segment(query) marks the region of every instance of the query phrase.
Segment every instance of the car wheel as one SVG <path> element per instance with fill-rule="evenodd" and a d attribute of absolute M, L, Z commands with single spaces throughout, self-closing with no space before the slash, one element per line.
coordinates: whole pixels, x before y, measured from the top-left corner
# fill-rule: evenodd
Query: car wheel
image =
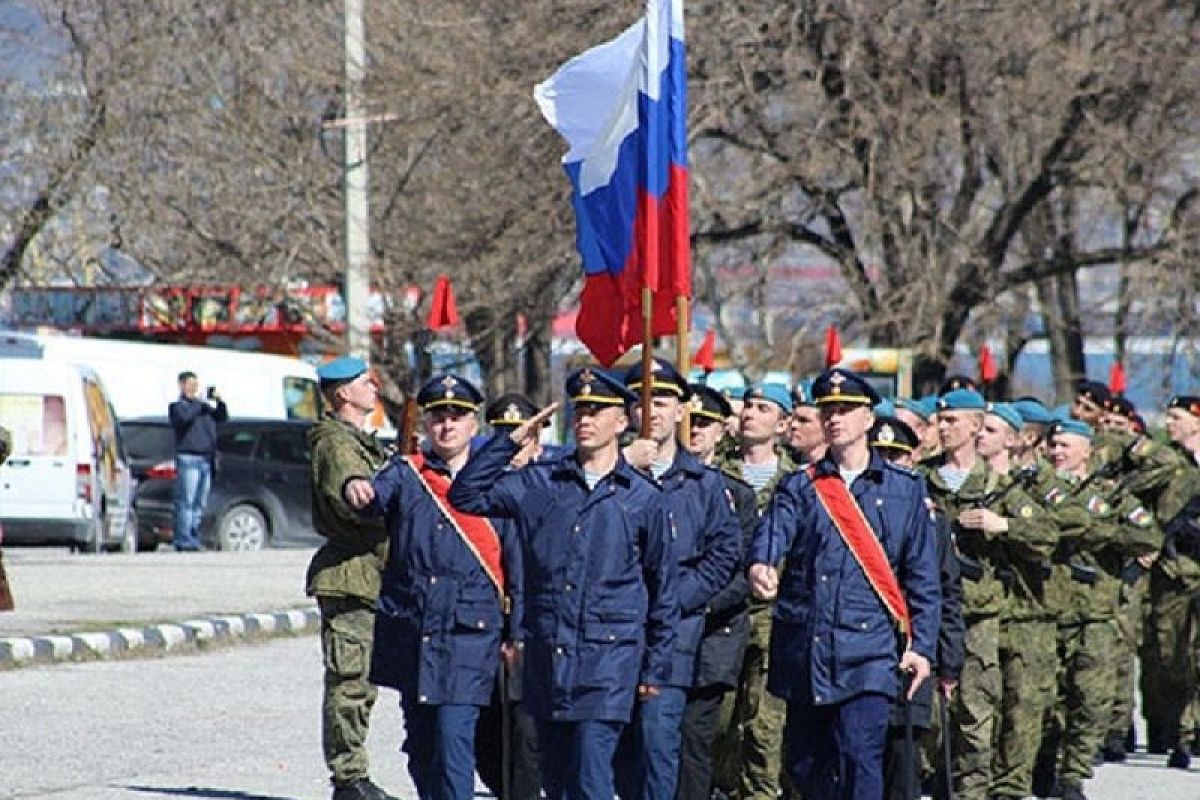
<path fill-rule="evenodd" d="M 247 504 L 241 504 L 228 509 L 221 517 L 217 532 L 219 550 L 248 551 L 263 549 L 267 543 L 269 530 L 265 517 L 257 508 Z"/>

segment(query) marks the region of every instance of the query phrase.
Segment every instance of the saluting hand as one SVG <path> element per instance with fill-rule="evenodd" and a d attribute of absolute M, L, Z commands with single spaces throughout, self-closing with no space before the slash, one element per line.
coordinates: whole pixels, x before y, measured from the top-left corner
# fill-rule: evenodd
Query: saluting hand
<path fill-rule="evenodd" d="M 510 438 L 514 443 L 523 448 L 534 442 L 538 441 L 541 428 L 551 417 L 559 407 L 558 402 L 552 402 L 513 430 L 510 434 Z"/>
<path fill-rule="evenodd" d="M 755 564 L 750 566 L 747 572 L 747 577 L 751 590 L 755 597 L 761 600 L 773 600 L 778 590 L 778 573 L 775 567 L 764 564 Z"/>
<path fill-rule="evenodd" d="M 343 491 L 344 498 L 351 507 L 357 510 L 364 508 L 375 498 L 374 488 L 369 480 L 362 478 L 355 478 L 347 482 Z"/>

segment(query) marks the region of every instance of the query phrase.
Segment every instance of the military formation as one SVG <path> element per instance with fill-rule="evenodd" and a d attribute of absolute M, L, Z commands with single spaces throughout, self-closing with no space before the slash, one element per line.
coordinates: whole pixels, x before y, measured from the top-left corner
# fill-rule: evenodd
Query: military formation
<path fill-rule="evenodd" d="M 619 374 L 591 367 L 574 371 L 564 386 L 570 446 L 543 445 L 542 431 L 559 404 L 542 409 L 517 394 L 491 401 L 460 375 L 437 375 L 418 392 L 424 439 L 413 453 L 389 452 L 364 428 L 378 392 L 365 362 L 344 357 L 318 371 L 328 414 L 313 430 L 314 521 L 328 541 L 313 559 L 306 586 L 321 610 L 324 665 L 323 742 L 335 800 L 379 800 L 390 796 L 371 781 L 364 745 L 378 685 L 399 691 L 408 768 L 421 798 L 473 798 L 476 775 L 501 798 L 808 798 L 1079 798 L 1098 764 L 1124 760 L 1136 745 L 1168 756 L 1169 767 L 1188 769 L 1200 727 L 1197 663 L 1200 652 L 1200 397 L 1175 397 L 1164 412 L 1165 430 L 1153 437 L 1130 401 L 1086 380 L 1066 405 L 1051 409 L 1035 399 L 990 400 L 966 377 L 951 377 L 936 396 L 883 400 L 865 378 L 836 368 L 794 387 L 765 383 L 732 394 L 689 382 L 666 359 Z M 1134 697 L 1140 695 L 1149 741 L 1134 742 Z"/>

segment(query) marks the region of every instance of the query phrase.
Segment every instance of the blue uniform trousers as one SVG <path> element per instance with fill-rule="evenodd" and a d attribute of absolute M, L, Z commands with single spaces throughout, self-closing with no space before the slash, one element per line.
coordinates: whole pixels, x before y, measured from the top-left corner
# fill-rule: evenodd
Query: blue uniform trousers
<path fill-rule="evenodd" d="M 613 758 L 624 723 L 605 720 L 593 720 L 558 722 L 539 719 L 537 723 L 542 760 L 541 765 L 544 791 L 548 800 L 610 800 L 614 797 Z"/>
<path fill-rule="evenodd" d="M 406 730 L 406 737 L 402 750 L 406 754 L 408 770 L 421 800 L 469 800 L 474 797 L 475 775 L 474 743 L 476 726 L 480 708 L 473 705 L 433 705 L 410 702 L 402 696 L 401 702 Z"/>
<path fill-rule="evenodd" d="M 789 775 L 805 800 L 880 800 L 883 796 L 883 758 L 892 702 L 887 696 L 875 692 L 856 696 L 838 704 L 823 706 L 795 703 L 788 704 L 785 728 L 785 762 Z"/>
<path fill-rule="evenodd" d="M 675 800 L 679 774 L 683 714 L 686 703 L 686 690 L 676 687 L 660 687 L 659 696 L 635 703 L 632 723 L 623 731 L 617 750 L 615 773 L 618 796 L 624 800 Z"/>

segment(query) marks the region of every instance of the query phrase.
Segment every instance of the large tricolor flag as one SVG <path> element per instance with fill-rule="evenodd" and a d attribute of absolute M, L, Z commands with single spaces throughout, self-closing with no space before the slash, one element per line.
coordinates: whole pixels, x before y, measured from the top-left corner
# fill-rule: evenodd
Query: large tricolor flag
<path fill-rule="evenodd" d="M 653 335 L 673 335 L 677 329 L 675 298 L 691 294 L 686 146 L 686 75 L 682 0 L 648 0 L 645 16 L 618 37 L 576 56 L 535 89 L 535 98 L 545 118 L 560 132 L 570 147 L 562 162 L 573 186 L 572 199 L 577 221 L 576 238 L 586 278 L 575 331 L 598 361 L 607 366 L 642 338 L 641 289 L 648 286 L 653 292 Z"/>

